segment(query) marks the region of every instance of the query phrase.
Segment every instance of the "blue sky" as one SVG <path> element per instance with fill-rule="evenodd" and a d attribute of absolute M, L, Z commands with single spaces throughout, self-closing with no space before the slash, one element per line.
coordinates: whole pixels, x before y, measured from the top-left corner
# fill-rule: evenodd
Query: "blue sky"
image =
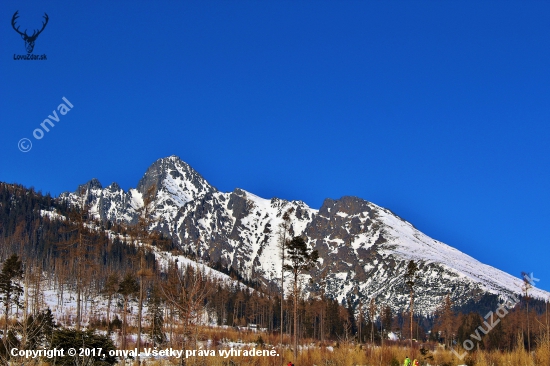
<path fill-rule="evenodd" d="M 135 187 L 148 166 L 158 158 L 177 154 L 223 192 L 239 187 L 261 196 L 301 200 L 318 209 L 326 197 L 357 196 L 390 209 L 427 234 L 485 262 L 519 277 L 521 271 L 533 272 L 539 287 L 550 290 L 550 271 L 547 258 L 550 233 L 549 193 L 550 131 L 550 2 L 536 1 L 210 1 L 55 2 L 6 0 L 0 4 L 0 85 L 2 119 L 0 181 L 20 183 L 57 196 L 96 176 L 105 186 L 116 180 L 124 189 Z M 23 39 L 11 28 L 10 19 L 18 9 L 20 30 L 39 28 L 45 11 L 50 21 L 37 39 L 33 54 L 47 54 L 47 61 L 14 60 L 14 54 L 26 54 Z M 41 140 L 33 138 L 33 131 L 62 101 L 65 96 L 74 106 Z M 27 154 L 18 150 L 18 140 L 28 137 L 34 145 Z"/>

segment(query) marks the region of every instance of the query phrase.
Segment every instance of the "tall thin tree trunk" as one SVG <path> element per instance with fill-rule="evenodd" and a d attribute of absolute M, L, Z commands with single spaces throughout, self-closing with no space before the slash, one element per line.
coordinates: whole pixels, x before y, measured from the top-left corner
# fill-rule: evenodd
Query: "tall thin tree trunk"
<path fill-rule="evenodd" d="M 76 325 L 76 330 L 79 331 L 80 331 L 81 323 L 81 293 L 79 284 L 77 282 L 77 306 Z"/>
<path fill-rule="evenodd" d="M 5 301 L 5 320 L 4 335 L 7 335 L 8 328 L 9 316 L 9 301 Z"/>
<path fill-rule="evenodd" d="M 139 366 L 140 363 L 141 338 L 142 328 L 142 318 L 143 296 L 144 285 L 143 260 L 143 253 L 141 253 L 140 262 L 140 286 L 139 290 L 138 313 L 138 323 L 137 346 L 137 355 L 136 359 Z"/>
<path fill-rule="evenodd" d="M 124 300 L 124 306 L 123 310 L 124 312 L 123 317 L 122 336 L 122 349 L 125 350 L 126 348 L 126 342 L 127 322 L 127 306 L 128 300 L 126 297 Z"/>
<path fill-rule="evenodd" d="M 25 282 L 24 303 L 24 309 L 23 320 L 23 324 L 27 324 L 28 311 L 29 305 L 29 285 L 30 269 L 30 265 L 27 265 L 25 278 Z"/>
<path fill-rule="evenodd" d="M 281 277 L 281 305 L 280 314 L 281 312 L 280 319 L 280 336 L 281 352 L 280 350 L 281 356 L 281 363 L 283 363 L 284 356 L 283 339 L 283 330 L 284 318 L 283 320 L 284 312 L 284 268 L 283 270 L 285 255 L 285 245 L 283 241 L 282 248 L 282 256 Z"/>
<path fill-rule="evenodd" d="M 324 300 L 321 305 L 321 315 L 320 334 L 321 342 L 325 341 L 324 340 L 324 318 L 323 313 L 324 313 L 323 309 L 324 305 Z"/>
<path fill-rule="evenodd" d="M 174 316 L 173 305 L 170 305 L 169 308 L 171 322 L 170 320 L 170 345 L 172 348 L 173 344 L 173 334 Z"/>
<path fill-rule="evenodd" d="M 81 324 L 81 283 L 82 279 L 81 264 L 80 262 L 82 253 L 83 247 L 82 249 L 83 243 L 82 233 L 79 233 L 79 239 L 77 251 L 76 256 L 76 266 L 77 264 L 76 275 L 77 305 L 76 326 L 76 330 L 80 332 Z"/>
<path fill-rule="evenodd" d="M 527 334 L 528 346 L 528 350 L 529 354 L 531 353 L 530 346 L 530 337 L 529 314 L 529 301 L 527 298 L 527 308 L 526 306 L 527 314 Z"/>
<path fill-rule="evenodd" d="M 299 272 L 295 271 L 294 277 L 294 329 L 294 362 L 297 362 L 297 343 L 298 339 L 297 324 L 297 301 L 298 297 L 297 282 L 298 273 Z"/>
<path fill-rule="evenodd" d="M 410 340 L 411 350 L 413 347 L 413 339 L 412 341 L 413 333 L 413 292 L 411 288 L 410 297 L 410 309 L 411 313 L 410 314 Z"/>
<path fill-rule="evenodd" d="M 360 345 L 362 342 L 361 326 L 362 324 L 362 311 L 360 306 L 359 320 L 358 329 L 358 339 Z M 361 307 L 361 304 L 360 305 Z"/>
<path fill-rule="evenodd" d="M 383 349 L 384 333 L 383 322 L 382 321 L 380 322 L 381 326 L 381 346 Z M 382 311 L 381 309 L 380 319 L 382 319 Z"/>
<path fill-rule="evenodd" d="M 110 310 L 111 306 L 112 296 L 110 293 L 108 297 L 107 311 L 106 315 L 107 319 L 107 326 L 111 325 L 110 324 Z"/>
<path fill-rule="evenodd" d="M 373 345 L 374 343 L 374 321 L 372 318 L 370 321 L 370 340 Z"/>

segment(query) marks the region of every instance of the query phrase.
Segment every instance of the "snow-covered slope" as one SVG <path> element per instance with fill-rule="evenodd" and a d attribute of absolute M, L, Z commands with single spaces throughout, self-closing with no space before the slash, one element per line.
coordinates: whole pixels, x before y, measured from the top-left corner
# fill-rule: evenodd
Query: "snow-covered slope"
<path fill-rule="evenodd" d="M 44 307 L 50 309 L 57 323 L 66 326 L 74 324 L 77 305 L 76 298 L 76 293 L 68 286 L 61 290 L 58 283 L 41 280 L 40 287 L 45 289 L 37 300 L 33 297 L 29 299 L 29 306 L 32 308 L 36 300 L 45 305 Z M 203 263 L 199 263 L 182 256 L 160 251 L 154 247 L 149 247 L 161 267 L 167 267 L 169 263 L 177 262 L 180 268 L 190 267 L 195 268 L 204 273 L 210 278 L 225 284 L 236 287 L 239 286 L 243 289 L 249 288 L 223 273 L 210 268 Z M 88 326 L 92 321 L 104 318 L 107 313 L 108 301 L 107 296 L 92 296 L 88 293 L 84 293 L 82 299 L 82 312 L 83 326 Z M 129 309 L 128 320 L 133 325 L 137 324 L 137 298 L 131 296 L 128 309 Z M 119 320 L 123 318 L 123 309 L 121 304 L 115 297 L 111 304 L 110 310 L 111 318 L 118 316 Z M 207 324 L 208 318 L 215 319 L 215 313 L 209 313 L 205 310 L 201 320 Z M 148 304 L 146 300 L 143 305 L 143 314 L 147 314 L 148 308 Z M 48 211 L 44 211 L 43 214 L 52 217 Z M 59 216 L 54 219 L 65 219 Z M 32 294 L 34 290 L 30 290 Z"/>
<path fill-rule="evenodd" d="M 404 282 L 405 269 L 411 259 L 419 262 L 415 308 L 424 313 L 433 312 L 448 293 L 458 306 L 489 293 L 503 297 L 521 293 L 522 280 L 482 263 L 463 253 L 422 233 L 388 210 L 356 197 L 344 197 L 338 200 L 327 199 L 318 211 L 299 201 L 288 201 L 276 198 L 264 199 L 241 189 L 226 193 L 220 192 L 187 164 L 175 156 L 157 160 L 148 170 L 136 188 L 125 192 L 115 183 L 103 189 L 97 180 L 92 180 L 73 193 L 63 193 L 60 198 L 79 205 L 79 194 L 85 194 L 96 217 L 102 220 L 135 222 L 138 208 L 142 206 L 144 196 L 150 187 L 156 188 L 152 211 L 157 223 L 150 229 L 157 229 L 170 236 L 184 250 L 198 254 L 205 261 L 233 267 L 244 275 L 276 286 L 281 273 L 280 250 L 278 246 L 278 235 L 285 211 L 290 216 L 290 235 L 303 235 L 311 247 L 320 253 L 319 266 L 310 272 L 311 283 L 305 286 L 310 293 L 324 291 L 329 296 L 354 303 L 373 298 L 382 300 L 396 310 L 407 309 L 408 297 Z M 531 294 L 536 297 L 547 299 L 550 294 L 533 287 Z"/>

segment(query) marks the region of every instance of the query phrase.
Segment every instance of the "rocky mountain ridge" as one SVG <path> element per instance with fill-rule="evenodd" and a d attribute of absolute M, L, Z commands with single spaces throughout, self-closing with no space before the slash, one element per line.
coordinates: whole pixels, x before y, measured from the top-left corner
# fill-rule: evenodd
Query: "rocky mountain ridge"
<path fill-rule="evenodd" d="M 278 244 L 278 233 L 285 211 L 290 213 L 290 235 L 303 235 L 310 247 L 319 251 L 319 265 L 310 272 L 304 283 L 305 291 L 311 295 L 323 293 L 340 301 L 348 301 L 356 305 L 360 302 L 364 304 L 372 298 L 389 305 L 396 311 L 408 310 L 408 293 L 405 288 L 404 275 L 409 260 L 417 260 L 419 265 L 415 307 L 422 314 L 432 313 L 448 294 L 457 306 L 476 300 L 490 293 L 502 298 L 521 293 L 522 280 L 482 263 L 467 255 L 418 231 L 413 225 L 397 216 L 390 211 L 357 197 L 343 197 L 337 200 L 326 199 L 318 211 L 299 201 L 288 201 L 276 198 L 264 199 L 238 188 L 231 192 L 221 192 L 211 185 L 196 171 L 175 155 L 155 161 L 149 168 L 135 189 L 125 191 L 115 183 L 103 188 L 96 178 L 81 186 L 75 192 L 62 194 L 59 198 L 79 205 L 79 195 L 85 194 L 95 216 L 103 221 L 132 222 L 136 220 L 136 210 L 143 205 L 144 194 L 154 184 L 153 214 L 157 222 L 152 228 L 170 236 L 181 249 L 198 254 L 203 259 L 212 263 L 220 262 L 225 267 L 232 266 L 242 274 L 261 281 L 267 287 L 277 286 L 281 273 L 280 250 Z M 548 299 L 547 292 L 534 288 L 531 293 L 535 297 Z"/>

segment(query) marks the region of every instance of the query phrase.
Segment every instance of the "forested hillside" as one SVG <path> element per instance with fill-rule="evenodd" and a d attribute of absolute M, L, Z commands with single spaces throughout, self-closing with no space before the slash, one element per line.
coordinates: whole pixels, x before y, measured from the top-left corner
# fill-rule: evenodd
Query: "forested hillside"
<path fill-rule="evenodd" d="M 349 297 L 340 303 L 324 290 L 327 284 L 317 283 L 318 292 L 308 295 L 304 292 L 292 290 L 294 283 L 289 280 L 281 313 L 281 288 L 243 276 L 232 267 L 226 267 L 220 261 L 208 264 L 191 250 L 182 251 L 163 233 L 147 230 L 154 224 L 148 209 L 151 199 L 146 198 L 133 223 L 101 221 L 92 217 L 86 196 L 82 195 L 81 204 L 70 206 L 67 202 L 19 185 L 0 183 L 0 259 L 2 266 L 0 285 L 3 312 L 0 325 L 7 331 L 0 354 L 3 359 L 8 359 L 7 349 L 16 346 L 21 349 L 52 346 L 54 342 L 67 336 L 66 332 L 77 332 L 77 337 L 96 337 L 102 342 L 114 342 L 112 347 L 133 348 L 138 341 L 143 345 L 166 345 L 184 347 L 200 342 L 205 336 L 205 327 L 247 329 L 251 326 L 273 336 L 277 334 L 298 335 L 298 340 L 381 343 L 389 337 L 396 342 L 410 338 L 448 345 L 463 342 L 484 325 L 482 316 L 500 306 L 498 296 L 488 296 L 456 306 L 448 295 L 436 312 L 426 316 L 414 314 L 411 336 L 410 312 L 393 312 L 389 304 L 372 299 L 355 305 Z M 486 349 L 513 349 L 518 342 L 524 342 L 526 347 L 535 347 L 535 340 L 547 333 L 548 314 L 545 302 L 525 297 L 520 304 L 507 312 L 506 321 L 496 325 L 480 344 Z M 93 331 L 109 335 L 105 340 Z M 292 328 L 296 315 L 297 329 Z M 306 284 L 298 282 L 298 289 Z"/>

